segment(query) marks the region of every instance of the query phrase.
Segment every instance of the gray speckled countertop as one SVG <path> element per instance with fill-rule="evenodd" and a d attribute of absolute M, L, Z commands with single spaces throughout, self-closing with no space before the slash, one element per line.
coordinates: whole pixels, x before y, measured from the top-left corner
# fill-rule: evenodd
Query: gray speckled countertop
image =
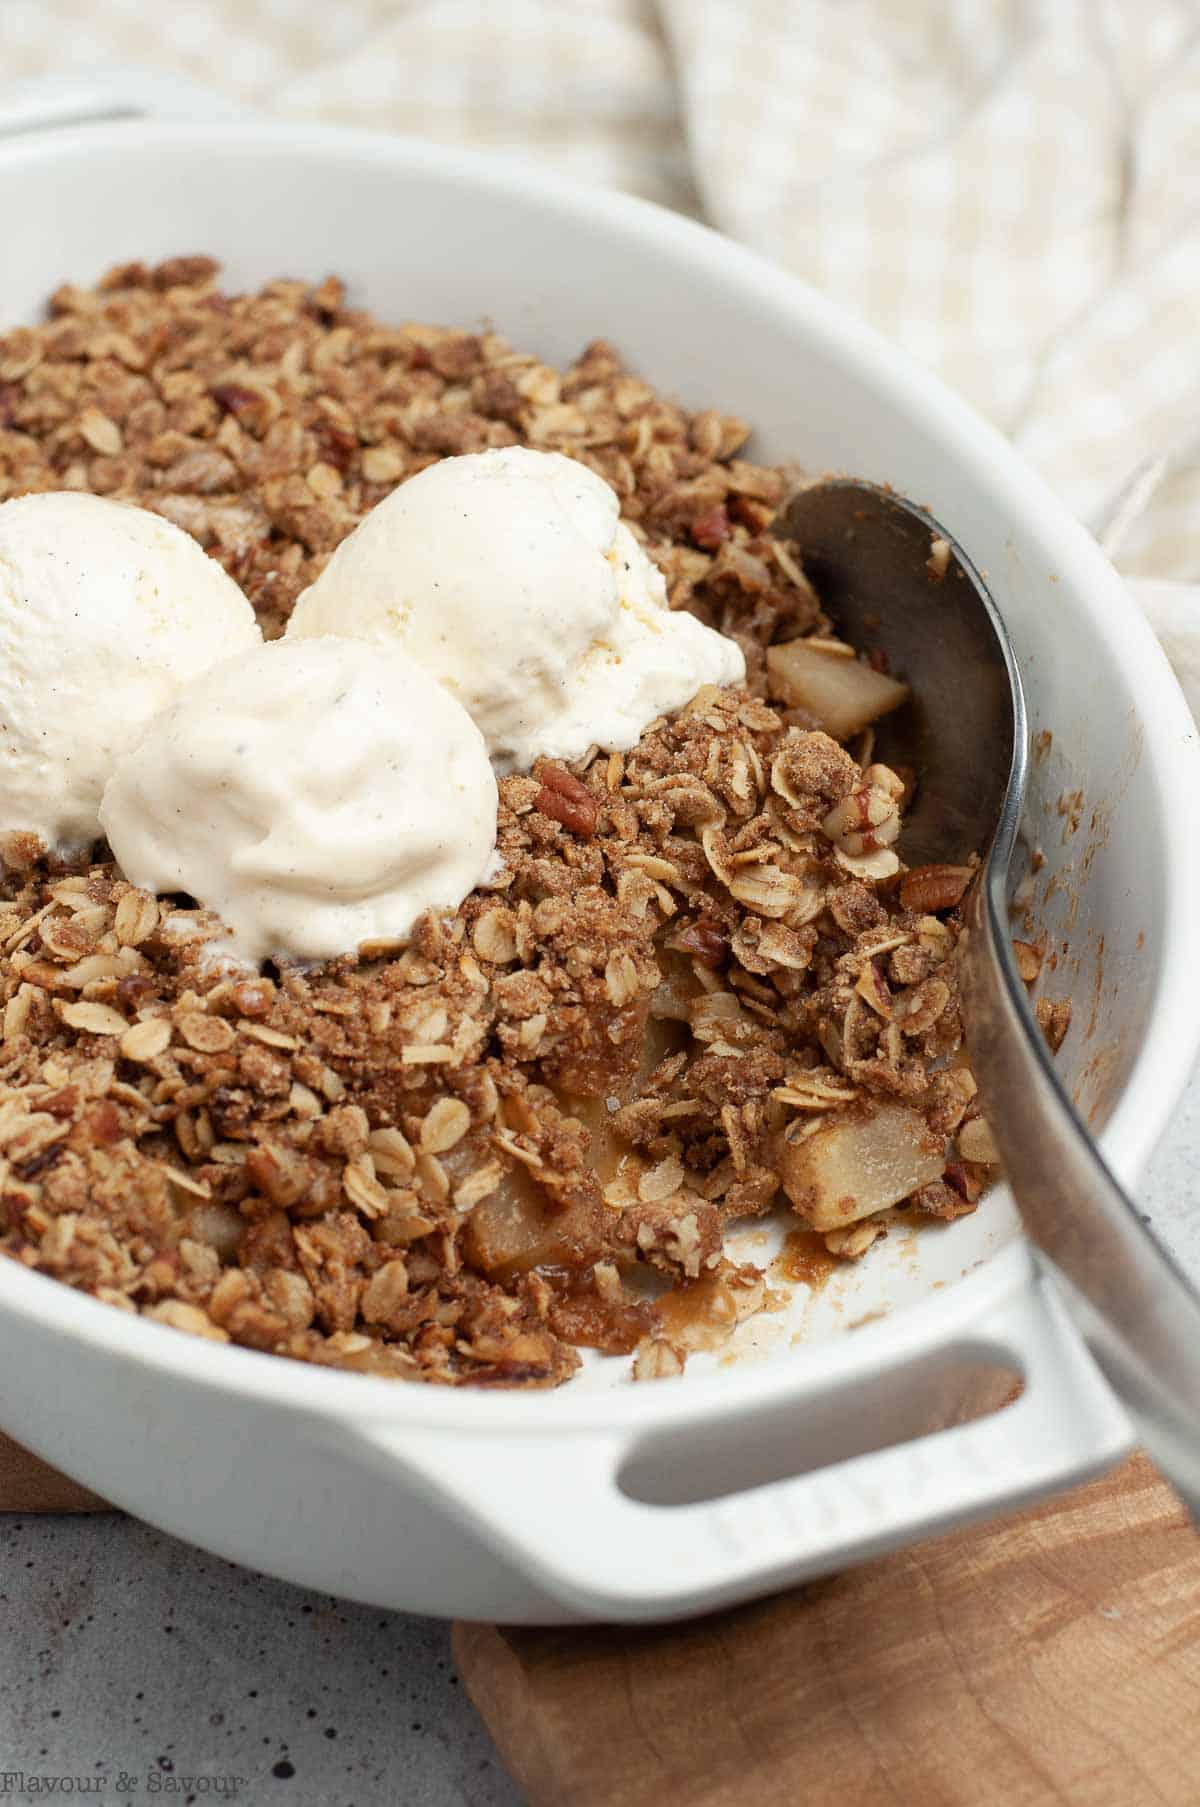
<path fill-rule="evenodd" d="M 0 1514 L 0 1796 L 19 1802 L 43 1798 L 29 1784 L 39 1777 L 106 1778 L 105 1791 L 82 1795 L 109 1804 L 230 1800 L 294 1807 L 516 1807 L 519 1800 L 453 1672 L 446 1625 L 331 1600 L 233 1567 L 124 1517 L 25 1518 Z M 23 1770 L 24 1788 L 8 1779 Z"/>
<path fill-rule="evenodd" d="M 110 1803 L 231 1799 L 293 1807 L 518 1807 L 519 1799 L 454 1675 L 446 1626 L 349 1605 L 252 1575 L 115 1514 L 89 1518 L 22 1519 L 0 1515 L 0 1794 L 16 1801 L 42 1798 L 28 1786 L 39 1777 L 106 1778 L 105 1791 L 86 1794 Z M 1196 1074 L 1143 1187 L 1144 1208 L 1193 1274 L 1200 1277 L 1200 1215 L 1188 1206 L 1200 1190 L 1200 1073 Z"/>

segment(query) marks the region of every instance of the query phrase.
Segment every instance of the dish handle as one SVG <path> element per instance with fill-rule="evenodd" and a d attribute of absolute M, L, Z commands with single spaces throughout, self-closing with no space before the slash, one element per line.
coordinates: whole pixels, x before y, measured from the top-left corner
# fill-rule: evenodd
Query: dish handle
<path fill-rule="evenodd" d="M 232 99 L 176 73 L 133 68 L 116 68 L 83 75 L 60 75 L 0 85 L 0 139 L 54 128 L 140 118 L 154 118 L 208 122 L 248 118 L 248 110 Z"/>
<path fill-rule="evenodd" d="M 1104 1472 L 1130 1448 L 1129 1424 L 1102 1380 L 1048 1281 L 1031 1273 L 1025 1287 L 975 1325 L 953 1352 L 1016 1369 L 1024 1383 L 1017 1400 L 991 1415 L 820 1467 L 820 1434 L 798 1406 L 793 1435 L 797 1460 L 810 1472 L 690 1503 L 664 1506 L 633 1497 L 621 1484 L 639 1454 L 661 1440 L 661 1432 L 629 1430 L 524 1435 L 428 1431 L 373 1425 L 348 1427 L 378 1465 L 399 1466 L 445 1509 L 572 1613 L 586 1618 L 632 1622 L 684 1617 L 771 1591 L 858 1562 L 949 1528 L 1015 1508 Z M 744 1413 L 695 1423 L 688 1435 L 703 1440 L 736 1486 L 740 1440 L 754 1415 Z M 828 1420 L 829 1398 L 810 1400 Z"/>

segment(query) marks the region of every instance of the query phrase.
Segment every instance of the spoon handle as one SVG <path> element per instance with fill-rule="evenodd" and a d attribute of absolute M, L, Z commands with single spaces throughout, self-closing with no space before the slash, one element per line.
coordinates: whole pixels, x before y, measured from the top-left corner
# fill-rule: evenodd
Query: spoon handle
<path fill-rule="evenodd" d="M 1005 862 L 993 860 L 970 899 L 960 968 L 969 1051 L 991 1128 L 1028 1235 L 1061 1282 L 1062 1296 L 1098 1365 L 1127 1411 L 1149 1453 L 1200 1523 L 1200 1295 L 1144 1223 L 1107 1166 L 1071 1103 L 1029 1010 L 1008 942 Z"/>

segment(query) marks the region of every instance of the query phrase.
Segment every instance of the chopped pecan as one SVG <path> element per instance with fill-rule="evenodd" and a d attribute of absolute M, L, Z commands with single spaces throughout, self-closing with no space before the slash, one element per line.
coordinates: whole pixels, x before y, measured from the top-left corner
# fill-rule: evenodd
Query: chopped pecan
<path fill-rule="evenodd" d="M 955 908 L 961 902 L 974 875 L 974 867 L 934 863 L 914 868 L 902 878 L 900 885 L 900 899 L 903 907 L 917 912 L 933 914 Z"/>
<path fill-rule="evenodd" d="M 908 1201 L 916 1211 L 924 1215 L 950 1221 L 971 1213 L 976 1206 L 967 1200 L 961 1192 L 943 1180 L 935 1180 L 915 1192 Z"/>
<path fill-rule="evenodd" d="M 707 551 L 716 551 L 730 536 L 732 529 L 728 513 L 724 504 L 717 504 L 698 515 L 691 521 L 691 535 L 696 545 Z"/>
<path fill-rule="evenodd" d="M 543 763 L 536 769 L 541 787 L 535 800 L 535 806 L 542 814 L 550 817 L 581 838 L 589 839 L 595 834 L 599 812 L 599 803 L 588 787 L 562 766 L 554 763 Z"/>
<path fill-rule="evenodd" d="M 701 917 L 668 938 L 666 945 L 673 950 L 687 954 L 705 966 L 714 969 L 719 968 L 728 957 L 730 949 L 727 936 L 716 919 Z"/>

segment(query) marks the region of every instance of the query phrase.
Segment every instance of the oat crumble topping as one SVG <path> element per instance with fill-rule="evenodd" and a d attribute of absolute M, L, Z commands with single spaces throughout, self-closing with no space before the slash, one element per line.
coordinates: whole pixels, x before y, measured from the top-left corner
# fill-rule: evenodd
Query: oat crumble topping
<path fill-rule="evenodd" d="M 767 647 L 834 632 L 803 572 L 800 550 L 768 532 L 788 476 L 741 457 L 748 426 L 714 411 L 689 414 L 660 397 L 599 341 L 561 374 L 491 335 L 379 322 L 345 306 L 340 283 L 273 282 L 256 295 L 225 297 L 210 258 L 115 269 L 95 290 L 61 288 L 46 324 L 0 337 L 0 499 L 37 489 L 83 488 L 154 508 L 199 538 L 244 588 L 270 636 L 343 536 L 398 482 L 445 455 L 521 443 L 578 457 L 604 477 L 667 577 L 671 601 L 740 641 L 748 661 L 747 689 L 703 692 L 678 717 L 651 725 L 635 749 L 501 781 L 501 877 L 444 920 L 423 919 L 409 947 L 255 976 L 204 956 L 221 925 L 209 911 L 133 889 L 101 855 L 86 869 L 46 866 L 14 835 L 0 912 L 0 1248 L 11 1257 L 131 1312 L 204 1336 L 350 1370 L 450 1384 L 551 1386 L 571 1375 L 583 1346 L 633 1354 L 638 1380 L 680 1373 L 690 1344 L 679 1311 L 651 1303 L 637 1276 L 648 1274 L 728 1328 L 771 1301 L 763 1273 L 724 1254 L 725 1226 L 788 1198 L 833 1254 L 853 1260 L 887 1230 L 887 1216 L 858 1177 L 873 1163 L 908 1175 L 906 1212 L 946 1220 L 973 1210 L 996 1156 L 964 1059 L 954 954 L 972 862 L 907 871 L 891 853 L 912 779 L 871 762 L 870 729 L 846 750 L 771 693 Z M 1065 1035 L 1070 1006 L 1038 1002 L 1052 1044 Z"/>

